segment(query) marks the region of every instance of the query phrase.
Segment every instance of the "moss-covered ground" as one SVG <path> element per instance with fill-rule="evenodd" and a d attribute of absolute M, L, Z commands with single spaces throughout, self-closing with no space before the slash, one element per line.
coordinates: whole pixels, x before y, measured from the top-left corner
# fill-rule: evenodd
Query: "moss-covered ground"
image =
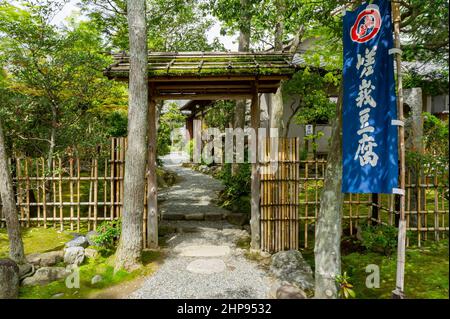
<path fill-rule="evenodd" d="M 88 298 L 102 292 L 102 290 L 149 275 L 157 269 L 159 263 L 162 259 L 162 253 L 158 251 L 144 251 L 142 258 L 143 265 L 144 266 L 132 272 L 120 271 L 114 272 L 114 256 L 111 251 L 105 250 L 99 250 L 99 257 L 92 259 L 86 259 L 84 263 L 79 267 L 80 283 L 79 288 L 68 288 L 63 280 L 54 282 L 44 286 L 29 286 L 20 288 L 20 298 L 30 299 L 63 298 Z M 53 228 L 29 228 L 23 230 L 23 238 L 26 254 L 59 250 L 63 248 L 65 242 L 72 238 L 69 232 L 60 232 Z M 0 258 L 4 258 L 8 256 L 8 240 L 5 228 L 0 230 Z M 96 275 L 102 275 L 102 281 L 94 285 L 90 281 Z"/>
<path fill-rule="evenodd" d="M 437 242 L 427 242 L 421 247 L 408 247 L 406 253 L 405 282 L 405 291 L 407 298 L 416 299 L 445 299 L 449 298 L 449 252 L 448 239 Z M 356 298 L 361 299 L 378 299 L 391 298 L 391 292 L 395 288 L 396 264 L 396 255 L 395 251 L 391 256 L 386 256 L 378 253 L 362 250 L 343 252 L 342 261 L 342 271 L 347 273 L 350 278 L 350 283 L 354 285 L 354 289 L 356 293 Z M 370 264 L 374 264 L 380 267 L 380 288 L 367 288 L 365 283 L 369 273 L 366 273 L 366 267 Z M 302 253 L 312 267 L 314 267 L 314 257 L 312 249 L 303 249 Z"/>

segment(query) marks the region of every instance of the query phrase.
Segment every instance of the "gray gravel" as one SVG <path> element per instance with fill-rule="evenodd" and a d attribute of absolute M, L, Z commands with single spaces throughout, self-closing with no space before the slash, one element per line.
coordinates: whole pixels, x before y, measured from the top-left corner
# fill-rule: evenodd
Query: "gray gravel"
<path fill-rule="evenodd" d="M 223 221 L 165 221 L 164 223 L 187 229 L 194 228 L 194 232 L 186 232 L 176 233 L 167 237 L 167 247 L 168 255 L 156 273 L 145 280 L 141 288 L 131 294 L 128 298 L 184 299 L 209 298 L 249 298 L 254 299 L 267 298 L 272 281 L 268 274 L 254 262 L 245 258 L 243 249 L 237 248 L 235 243 L 240 237 L 249 236 L 248 232 L 237 227 L 233 226 Z M 176 166 L 171 167 L 181 176 L 181 182 L 165 191 L 164 195 L 167 199 L 163 204 L 165 212 L 178 211 L 194 206 L 194 211 L 222 212 L 223 209 L 214 204 L 217 192 L 220 188 L 220 183 L 209 176 Z M 191 245 L 208 245 L 227 246 L 231 249 L 229 255 L 209 257 L 222 260 L 226 266 L 224 271 L 210 274 L 194 273 L 187 270 L 187 266 L 193 261 L 208 258 L 208 256 L 194 257 L 180 256 L 180 250 Z M 197 195 L 201 199 L 196 202 Z"/>
<path fill-rule="evenodd" d="M 243 255 L 243 250 L 236 247 L 234 243 L 240 236 L 248 235 L 245 231 L 237 229 L 226 229 L 222 230 L 206 230 L 195 233 L 174 234 L 169 240 L 170 253 L 156 273 L 145 281 L 140 289 L 134 292 L 129 298 L 166 298 L 170 299 L 223 298 L 250 298 L 255 299 L 266 298 L 271 284 L 271 278 L 257 264 L 246 259 Z M 182 257 L 173 250 L 190 245 L 228 245 L 232 251 L 228 256 L 216 257 L 224 261 L 226 268 L 223 272 L 210 274 L 201 274 L 189 272 L 186 268 L 189 263 L 201 257 Z"/>

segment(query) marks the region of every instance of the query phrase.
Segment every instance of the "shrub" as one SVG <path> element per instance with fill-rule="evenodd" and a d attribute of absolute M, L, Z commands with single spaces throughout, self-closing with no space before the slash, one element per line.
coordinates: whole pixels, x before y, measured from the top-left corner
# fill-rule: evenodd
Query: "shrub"
<path fill-rule="evenodd" d="M 369 250 L 376 252 L 383 253 L 386 255 L 390 255 L 394 251 L 397 246 L 397 230 L 394 226 L 384 225 L 381 224 L 376 226 L 366 225 L 361 226 L 361 242 L 362 246 Z"/>
<path fill-rule="evenodd" d="M 235 175 L 233 177 L 231 170 L 231 164 L 225 164 L 223 168 L 218 175 L 219 178 L 223 183 L 225 187 L 224 191 L 221 193 L 221 197 L 222 205 L 227 208 L 239 203 L 240 199 L 245 196 L 250 194 L 251 176 L 251 163 L 241 163 Z"/>
<path fill-rule="evenodd" d="M 99 235 L 92 239 L 97 245 L 106 247 L 107 248 L 113 248 L 120 236 L 121 230 L 121 221 L 119 220 L 110 221 L 104 222 L 98 227 L 97 231 Z"/>

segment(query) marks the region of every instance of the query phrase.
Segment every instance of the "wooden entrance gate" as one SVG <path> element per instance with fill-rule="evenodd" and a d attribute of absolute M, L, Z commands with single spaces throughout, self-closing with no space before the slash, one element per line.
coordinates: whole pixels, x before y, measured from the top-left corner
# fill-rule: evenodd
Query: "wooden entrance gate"
<path fill-rule="evenodd" d="M 299 211 L 299 191 L 300 187 L 299 183 L 300 179 L 299 152 L 299 138 L 278 138 L 277 140 L 273 139 L 267 139 L 261 150 L 262 156 L 260 164 L 261 176 L 260 208 L 261 216 L 261 248 L 263 251 L 274 252 L 293 249 L 298 249 L 299 241 Z M 274 144 L 278 141 L 278 145 Z M 275 154 L 278 158 L 274 158 Z"/>

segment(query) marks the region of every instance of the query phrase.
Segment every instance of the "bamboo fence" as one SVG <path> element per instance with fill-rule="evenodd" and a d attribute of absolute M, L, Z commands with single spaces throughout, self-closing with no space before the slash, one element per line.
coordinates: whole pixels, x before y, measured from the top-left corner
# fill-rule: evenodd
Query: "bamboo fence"
<path fill-rule="evenodd" d="M 34 159 L 17 157 L 11 160 L 20 223 L 24 227 L 41 226 L 73 231 L 95 230 L 103 221 L 118 219 L 122 214 L 124 163 L 126 144 L 126 138 L 113 138 L 108 156 L 85 159 L 63 156 L 56 158 L 49 163 L 43 158 Z M 300 140 L 296 138 L 280 138 L 278 142 L 278 162 L 271 161 L 270 156 L 273 146 L 268 139 L 262 149 L 262 157 L 260 162 L 261 182 L 260 202 L 261 212 L 261 242 L 263 250 L 272 251 L 313 247 L 316 222 L 320 207 L 320 197 L 325 175 L 326 159 L 301 160 L 299 155 L 300 151 Z M 448 171 L 440 173 L 431 169 L 421 168 L 419 173 L 407 169 L 406 180 L 406 212 L 408 235 L 408 243 L 420 244 L 427 240 L 438 240 L 448 237 Z M 355 194 L 345 194 L 343 217 L 343 227 L 345 235 L 355 235 L 361 223 L 395 225 L 398 220 L 398 201 L 395 195 Z M 144 243 L 146 234 L 146 201 L 144 197 Z M 5 221 L 0 206 L 0 227 L 5 227 Z"/>

